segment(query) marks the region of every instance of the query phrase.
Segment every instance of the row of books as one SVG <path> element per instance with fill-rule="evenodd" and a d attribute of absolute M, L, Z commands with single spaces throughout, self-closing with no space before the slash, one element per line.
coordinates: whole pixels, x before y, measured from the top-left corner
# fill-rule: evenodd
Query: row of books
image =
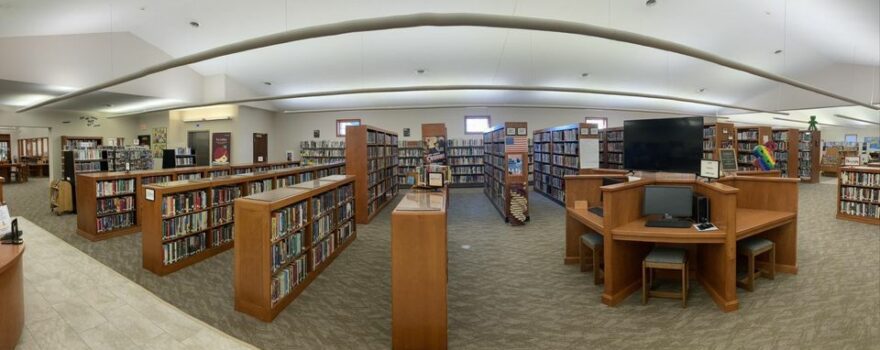
<path fill-rule="evenodd" d="M 476 148 L 452 148 L 448 150 L 447 154 L 452 157 L 463 156 L 481 156 L 484 154 L 484 150 L 482 147 Z"/>
<path fill-rule="evenodd" d="M 483 145 L 483 141 L 480 139 L 449 139 L 446 144 L 450 147 L 478 147 Z"/>
<path fill-rule="evenodd" d="M 565 141 L 574 141 L 578 140 L 579 127 L 578 128 L 570 129 L 555 131 L 552 132 L 552 137 L 554 142 Z"/>
<path fill-rule="evenodd" d="M 772 139 L 777 143 L 782 142 L 787 142 L 788 140 L 788 132 L 786 131 L 774 131 L 772 135 Z"/>
<path fill-rule="evenodd" d="M 133 196 L 124 196 L 122 197 L 98 198 L 96 202 L 96 215 L 104 215 L 129 211 L 134 209 L 135 201 Z"/>
<path fill-rule="evenodd" d="M 235 199 L 241 196 L 241 188 L 238 186 L 229 186 L 227 187 L 215 187 L 211 189 L 212 206 L 213 205 L 215 206 L 230 203 Z"/>
<path fill-rule="evenodd" d="M 623 154 L 607 154 L 606 157 L 606 162 L 609 163 L 619 164 L 623 164 L 624 156 Z"/>
<path fill-rule="evenodd" d="M 303 149 L 326 148 L 332 148 L 345 149 L 345 141 L 318 140 L 313 140 L 311 141 L 300 141 L 300 148 Z"/>
<path fill-rule="evenodd" d="M 612 131 L 606 131 L 606 133 L 605 140 L 609 142 L 622 142 L 624 139 L 624 134 L 623 130 L 614 130 Z"/>
<path fill-rule="evenodd" d="M 311 199 L 312 202 L 313 218 L 316 218 L 329 212 L 333 210 L 336 204 L 333 191 L 329 191 L 315 196 Z"/>
<path fill-rule="evenodd" d="M 102 149 L 96 148 L 79 148 L 77 149 L 72 149 L 70 150 L 74 160 L 103 160 Z"/>
<path fill-rule="evenodd" d="M 188 166 L 195 165 L 195 158 L 193 157 L 181 157 L 175 159 L 175 166 L 179 167 L 182 166 Z"/>
<path fill-rule="evenodd" d="M 419 166 L 423 163 L 421 158 L 400 158 L 399 161 L 399 166 L 408 166 L 410 167 Z"/>
<path fill-rule="evenodd" d="M 337 191 L 337 199 L 339 202 L 343 202 L 353 198 L 354 194 L 353 189 L 354 191 L 354 187 L 352 183 L 347 185 L 341 186 L 337 188 L 336 193 Z"/>
<path fill-rule="evenodd" d="M 714 126 L 710 126 L 704 127 L 703 132 L 703 137 L 706 138 L 714 138 L 714 137 L 716 133 L 716 126 L 712 125 Z"/>
<path fill-rule="evenodd" d="M 78 173 L 83 172 L 92 172 L 101 171 L 101 162 L 96 161 L 94 162 L 86 162 L 74 163 L 74 171 Z"/>
<path fill-rule="evenodd" d="M 849 215 L 867 217 L 871 218 L 880 219 L 880 205 L 876 204 L 872 204 L 856 202 L 840 201 L 840 212 Z"/>
<path fill-rule="evenodd" d="M 449 161 L 449 165 L 453 166 L 460 165 L 483 165 L 483 157 L 461 157 L 459 158 L 451 158 L 447 161 Z"/>
<path fill-rule="evenodd" d="M 452 175 L 464 175 L 483 174 L 483 166 L 461 166 L 452 168 Z"/>
<path fill-rule="evenodd" d="M 704 140 L 703 143 L 703 149 L 706 150 L 714 150 L 715 148 L 715 142 L 712 140 Z"/>
<path fill-rule="evenodd" d="M 207 245 L 207 236 L 204 232 L 197 235 L 190 236 L 183 239 L 163 244 L 164 257 L 163 262 L 166 265 L 170 265 L 190 256 L 194 255 L 206 249 Z"/>
<path fill-rule="evenodd" d="M 211 218 L 212 222 L 211 225 L 214 226 L 220 225 L 233 222 L 234 217 L 233 213 L 234 207 L 233 205 L 225 205 L 223 206 L 215 207 L 211 209 Z"/>
<path fill-rule="evenodd" d="M 866 201 L 875 202 L 880 204 L 880 189 L 863 188 L 855 187 L 841 187 L 841 200 L 851 200 Z"/>
<path fill-rule="evenodd" d="M 336 245 L 336 239 L 335 235 L 329 235 L 329 238 L 326 239 L 315 244 L 311 254 L 312 260 L 312 268 L 313 270 L 328 258 L 335 251 Z"/>
<path fill-rule="evenodd" d="M 177 176 L 177 180 L 195 180 L 203 178 L 201 173 L 191 173 L 189 174 L 178 174 Z"/>
<path fill-rule="evenodd" d="M 143 170 L 148 170 L 153 169 L 153 155 L 149 148 L 141 146 L 128 146 L 126 147 L 117 147 L 104 151 L 107 159 L 108 167 L 108 171 L 120 171 Z"/>
<path fill-rule="evenodd" d="M 737 149 L 738 153 L 740 153 L 744 152 L 749 153 L 753 151 L 754 147 L 758 146 L 757 145 L 757 142 L 742 141 L 737 144 Z"/>
<path fill-rule="evenodd" d="M 570 143 L 556 144 L 552 144 L 553 152 L 555 154 L 578 155 L 579 145 L 578 143 Z"/>
<path fill-rule="evenodd" d="M 135 178 L 123 179 L 101 181 L 96 182 L 96 192 L 97 197 L 118 195 L 121 194 L 134 193 L 135 189 Z"/>
<path fill-rule="evenodd" d="M 756 130 L 741 130 L 737 132 L 737 140 L 750 140 L 757 141 L 759 136 L 759 132 Z"/>
<path fill-rule="evenodd" d="M 550 132 L 540 132 L 538 133 L 534 133 L 533 136 L 533 142 L 536 143 L 535 147 L 539 146 L 536 144 L 543 143 L 548 143 L 551 141 L 552 137 Z"/>
<path fill-rule="evenodd" d="M 536 153 L 533 157 L 534 162 L 545 163 L 550 163 L 551 158 L 551 154 L 549 153 Z"/>
<path fill-rule="evenodd" d="M 549 143 L 538 143 L 533 145 L 533 151 L 534 153 L 538 153 L 542 152 L 545 153 L 549 153 L 551 144 Z"/>
<path fill-rule="evenodd" d="M 373 186 L 379 183 L 386 181 L 394 175 L 394 168 L 389 168 L 383 170 L 372 172 L 368 174 L 368 186 Z"/>
<path fill-rule="evenodd" d="M 271 271 L 275 272 L 284 265 L 290 262 L 302 252 L 304 244 L 302 231 L 288 236 L 272 244 L 271 251 Z"/>
<path fill-rule="evenodd" d="M 248 184 L 249 194 L 253 194 L 260 193 L 267 191 L 272 190 L 273 179 L 264 179 L 262 180 L 249 182 Z"/>
<path fill-rule="evenodd" d="M 312 223 L 311 228 L 312 238 L 312 242 L 317 242 L 321 240 L 327 236 L 327 235 L 332 233 L 332 229 L 334 225 L 334 219 L 333 215 L 325 215 L 315 219 Z"/>
<path fill-rule="evenodd" d="M 225 243 L 232 241 L 234 238 L 234 225 L 228 224 L 216 227 L 211 230 L 212 238 L 212 246 L 219 246 Z"/>
<path fill-rule="evenodd" d="M 484 174 L 465 175 L 457 174 L 453 174 L 452 179 L 453 184 L 478 184 L 484 182 Z"/>
<path fill-rule="evenodd" d="M 195 155 L 192 149 L 188 147 L 178 147 L 174 149 L 176 157 L 177 156 L 193 156 Z"/>
<path fill-rule="evenodd" d="M 171 180 L 171 176 L 169 175 L 161 175 L 159 176 L 158 176 L 141 177 L 141 184 L 144 185 L 161 183 L 170 182 Z"/>
<path fill-rule="evenodd" d="M 93 139 L 66 139 L 62 146 L 64 151 L 71 150 L 80 149 L 97 148 L 99 140 Z"/>
<path fill-rule="evenodd" d="M 401 148 L 422 149 L 424 148 L 424 144 L 420 141 L 404 140 L 402 140 L 398 142 L 398 147 Z"/>
<path fill-rule="evenodd" d="M 170 240 L 197 232 L 206 230 L 208 227 L 208 211 L 202 211 L 200 212 L 194 213 L 163 220 L 162 227 L 162 236 L 164 240 Z"/>
<path fill-rule="evenodd" d="M 307 202 L 302 201 L 273 212 L 270 221 L 270 239 L 274 241 L 290 233 L 301 229 L 306 224 Z"/>
<path fill-rule="evenodd" d="M 369 130 L 367 132 L 367 143 L 372 145 L 373 144 L 397 145 L 397 136 Z"/>
<path fill-rule="evenodd" d="M 136 212 L 126 212 L 128 213 L 117 214 L 99 217 L 97 219 L 97 231 L 98 233 L 111 231 L 133 226 L 136 221 Z"/>
<path fill-rule="evenodd" d="M 624 152 L 624 147 L 623 143 L 609 143 L 607 144 L 606 145 L 606 151 L 611 152 Z"/>
<path fill-rule="evenodd" d="M 750 154 L 745 154 L 741 153 L 737 154 L 738 163 L 746 163 L 750 164 L 756 159 L 754 155 Z"/>
<path fill-rule="evenodd" d="M 579 159 L 577 156 L 563 155 L 553 155 L 553 165 L 577 168 L 579 167 Z"/>
<path fill-rule="evenodd" d="M 306 257 L 303 256 L 287 266 L 273 276 L 270 288 L 271 301 L 273 305 L 286 296 L 307 277 L 308 273 L 306 263 Z"/>
<path fill-rule="evenodd" d="M 337 218 L 338 222 L 343 222 L 353 217 L 355 209 L 354 208 L 354 201 L 346 201 L 348 202 L 341 203 L 338 208 L 337 214 Z"/>
<path fill-rule="evenodd" d="M 339 234 L 338 232 L 339 238 L 338 243 L 341 244 L 348 240 L 348 238 L 354 234 L 355 230 L 355 226 L 352 219 L 339 226 Z"/>
<path fill-rule="evenodd" d="M 422 157 L 423 153 L 423 149 L 398 149 L 398 155 L 400 158 L 409 157 Z"/>
<path fill-rule="evenodd" d="M 193 211 L 196 211 L 204 209 L 208 207 L 207 192 L 204 190 L 195 191 L 171 194 L 163 196 L 162 201 L 162 211 L 163 217 L 169 217 Z"/>
<path fill-rule="evenodd" d="M 367 166 L 368 171 L 373 171 L 381 169 L 397 164 L 397 158 L 392 159 L 386 158 L 378 158 L 376 159 L 372 159 L 367 162 Z"/>
<path fill-rule="evenodd" d="M 300 154 L 303 157 L 345 157 L 345 149 L 301 149 Z"/>
<path fill-rule="evenodd" d="M 880 187 L 880 173 L 868 173 L 847 171 L 843 171 L 840 175 L 840 180 L 842 185 L 868 186 L 875 187 Z"/>

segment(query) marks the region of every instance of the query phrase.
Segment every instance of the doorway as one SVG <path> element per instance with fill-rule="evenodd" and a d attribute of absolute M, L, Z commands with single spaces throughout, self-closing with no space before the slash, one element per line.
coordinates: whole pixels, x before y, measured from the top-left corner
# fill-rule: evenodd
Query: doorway
<path fill-rule="evenodd" d="M 268 135 L 264 133 L 253 133 L 253 163 L 264 163 L 268 161 Z"/>
<path fill-rule="evenodd" d="M 187 137 L 188 143 L 188 147 L 191 148 L 196 156 L 196 166 L 208 166 L 210 162 L 210 142 L 209 131 L 189 131 Z"/>

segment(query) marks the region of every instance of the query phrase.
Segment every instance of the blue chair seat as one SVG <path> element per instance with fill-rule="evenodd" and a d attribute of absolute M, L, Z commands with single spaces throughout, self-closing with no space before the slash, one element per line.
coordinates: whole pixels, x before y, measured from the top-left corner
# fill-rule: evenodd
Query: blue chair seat
<path fill-rule="evenodd" d="M 768 250 L 773 247 L 773 242 L 767 239 L 759 237 L 751 237 L 740 241 L 737 245 L 737 249 L 741 252 L 748 252 L 755 253 L 762 252 Z"/>
<path fill-rule="evenodd" d="M 663 247 L 654 247 L 645 259 L 646 262 L 656 263 L 677 264 L 684 264 L 686 261 L 686 250 L 681 248 Z"/>
<path fill-rule="evenodd" d="M 603 246 L 604 238 L 600 234 L 589 232 L 591 233 L 585 233 L 580 236 L 581 241 L 587 246 L 591 248 L 598 248 Z"/>

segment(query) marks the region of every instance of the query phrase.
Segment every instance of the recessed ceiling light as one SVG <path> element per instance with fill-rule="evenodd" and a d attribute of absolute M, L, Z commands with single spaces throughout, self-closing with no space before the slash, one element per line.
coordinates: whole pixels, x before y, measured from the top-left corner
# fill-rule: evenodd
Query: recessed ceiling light
<path fill-rule="evenodd" d="M 421 69 L 417 69 L 416 72 L 418 74 L 424 74 L 426 71 L 426 69 L 420 68 Z"/>
<path fill-rule="evenodd" d="M 272 84 L 272 82 L 266 81 L 262 83 L 267 86 L 271 86 Z"/>
<path fill-rule="evenodd" d="M 656 4 L 656 0 L 647 0 L 645 4 L 647 5 L 645 6 L 652 6 Z"/>
<path fill-rule="evenodd" d="M 110 104 L 106 104 L 103 106 L 107 107 L 111 107 L 114 105 Z"/>
<path fill-rule="evenodd" d="M 582 73 L 581 76 L 582 77 L 587 78 L 585 77 L 589 77 L 590 73 L 584 72 L 586 73 Z"/>
<path fill-rule="evenodd" d="M 196 21 L 190 21 L 189 24 L 191 26 L 194 28 L 198 28 L 200 27 L 200 23 Z"/>
<path fill-rule="evenodd" d="M 783 52 L 784 51 L 780 49 L 775 51 L 774 50 L 774 54 L 779 54 Z"/>
<path fill-rule="evenodd" d="M 702 93 L 705 92 L 706 88 L 699 88 L 698 91 L 698 93 Z"/>

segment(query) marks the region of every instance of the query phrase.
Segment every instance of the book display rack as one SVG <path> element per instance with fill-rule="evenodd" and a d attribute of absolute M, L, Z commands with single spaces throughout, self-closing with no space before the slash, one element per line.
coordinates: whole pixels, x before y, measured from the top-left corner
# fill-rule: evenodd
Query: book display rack
<path fill-rule="evenodd" d="M 235 227 L 235 309 L 269 323 L 285 308 L 356 238 L 355 209 L 355 176 L 336 175 L 288 187 L 241 198 L 235 200 L 235 211 L 237 215 Z"/>
<path fill-rule="evenodd" d="M 871 224 L 880 225 L 880 168 L 860 166 L 858 167 L 842 167 L 838 179 L 837 218 Z"/>
<path fill-rule="evenodd" d="M 776 162 L 778 171 L 779 169 L 782 177 L 790 177 L 794 178 L 799 176 L 799 162 L 798 158 L 799 154 L 798 150 L 799 144 L 799 132 L 795 129 L 781 129 L 777 130 L 772 130 L 772 139 L 777 147 L 774 153 L 774 158 Z"/>
<path fill-rule="evenodd" d="M 451 178 L 450 187 L 483 187 L 485 176 L 485 171 L 483 166 L 484 156 L 484 149 L 482 139 L 449 139 L 447 142 L 447 163 L 451 169 Z"/>
<path fill-rule="evenodd" d="M 304 141 L 300 142 L 300 154 L 303 164 L 308 165 L 312 165 L 332 163 L 343 162 L 345 161 L 345 141 L 318 140 L 314 140 L 312 141 Z"/>
<path fill-rule="evenodd" d="M 798 154 L 798 174 L 802 182 L 814 183 L 818 183 L 820 179 L 820 171 L 821 167 L 820 160 L 820 149 L 821 131 L 799 131 Z"/>
<path fill-rule="evenodd" d="M 578 123 L 533 131 L 533 137 L 535 160 L 535 167 L 534 190 L 563 206 L 565 202 L 565 184 L 564 177 L 568 175 L 578 175 L 580 168 L 580 139 L 598 138 L 598 131 L 593 131 L 597 126 L 584 123 Z"/>
<path fill-rule="evenodd" d="M 409 175 L 416 170 L 417 167 L 423 165 L 424 155 L 424 144 L 420 141 L 399 141 L 398 148 L 398 157 L 399 163 L 397 176 L 399 185 L 403 185 L 410 186 L 414 184 L 409 180 L 413 179 Z"/>
<path fill-rule="evenodd" d="M 398 148 L 398 138 L 396 133 L 366 125 L 346 127 L 346 174 L 354 175 L 356 184 L 356 204 L 357 222 L 361 224 L 368 224 L 398 193 L 397 169 L 399 153 Z"/>
<path fill-rule="evenodd" d="M 490 128 L 483 136 L 484 154 L 484 192 L 489 200 L 505 220 L 512 225 L 522 225 L 529 220 L 528 207 L 528 174 L 527 167 L 528 147 L 527 122 L 507 122 Z"/>
<path fill-rule="evenodd" d="M 120 180 L 133 180 L 137 188 L 148 185 L 165 183 L 197 176 L 205 181 L 209 178 L 219 178 L 219 176 L 210 177 L 210 173 L 230 172 L 229 166 L 215 166 L 211 167 L 194 167 L 190 168 L 121 172 L 107 172 L 79 174 L 76 179 L 81 185 L 76 188 L 76 202 L 79 209 L 77 216 L 77 233 L 90 240 L 96 241 L 138 232 L 145 218 L 140 209 L 139 201 L 142 194 L 139 189 L 136 193 L 108 196 L 98 194 L 97 190 L 103 183 Z M 337 163 L 318 166 L 287 168 L 259 173 L 251 173 L 237 177 L 241 183 L 269 178 L 277 182 L 279 178 L 291 179 L 295 183 L 306 181 L 322 176 L 344 172 L 344 163 Z M 133 197 L 130 199 L 110 200 L 117 197 Z M 113 222 L 117 221 L 108 227 L 106 222 Z M 105 224 L 99 224 L 100 220 L 105 220 Z M 125 214 L 136 213 L 134 217 Z M 103 228 L 98 231 L 99 225 Z M 129 211 L 129 203 L 132 207 Z"/>

